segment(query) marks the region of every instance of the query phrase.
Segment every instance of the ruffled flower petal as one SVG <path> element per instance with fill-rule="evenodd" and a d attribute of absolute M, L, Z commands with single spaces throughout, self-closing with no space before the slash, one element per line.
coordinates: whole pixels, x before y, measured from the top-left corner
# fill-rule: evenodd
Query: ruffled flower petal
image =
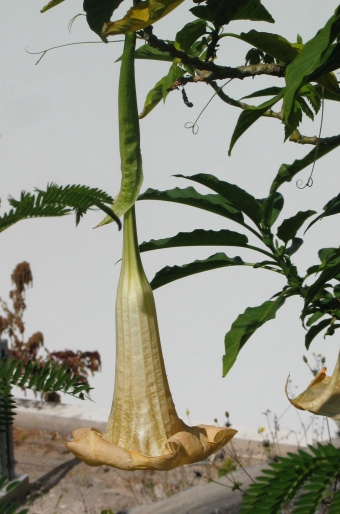
<path fill-rule="evenodd" d="M 290 399 L 287 392 L 288 380 L 287 381 L 285 389 L 287 397 L 292 405 L 301 410 L 306 410 L 315 414 L 329 417 L 336 421 L 340 421 L 340 353 L 332 376 L 327 376 L 326 374 L 327 368 L 324 367 L 308 386 L 306 390 L 294 399 Z"/>
<path fill-rule="evenodd" d="M 183 465 L 197 462 L 205 459 L 228 443 L 237 432 L 236 430 L 204 425 L 189 427 L 182 422 L 183 430 L 169 438 L 164 449 L 165 454 L 155 457 L 145 456 L 110 443 L 104 439 L 101 432 L 92 428 L 84 428 L 73 431 L 72 435 L 74 440 L 65 446 L 78 458 L 91 466 L 107 465 L 125 470 L 143 470 L 147 469 L 162 470 L 169 470 Z"/>

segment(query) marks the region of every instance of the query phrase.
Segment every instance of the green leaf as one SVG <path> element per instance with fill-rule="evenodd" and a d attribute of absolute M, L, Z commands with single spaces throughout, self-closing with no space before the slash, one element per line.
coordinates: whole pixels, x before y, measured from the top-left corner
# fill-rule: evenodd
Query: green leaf
<path fill-rule="evenodd" d="M 201 20 L 197 20 L 187 24 L 178 32 L 177 32 L 175 41 L 179 44 L 181 50 L 187 52 L 191 46 L 195 43 L 198 38 L 202 36 L 206 33 L 207 25 L 206 21 Z"/>
<path fill-rule="evenodd" d="M 303 239 L 295 237 L 293 237 L 291 245 L 287 248 L 286 248 L 284 253 L 289 256 L 294 255 L 292 254 L 296 253 L 303 243 Z"/>
<path fill-rule="evenodd" d="M 260 97 L 265 96 L 271 96 L 279 94 L 282 88 L 274 86 L 272 87 L 266 88 L 255 92 L 241 98 L 241 100 L 252 98 Z"/>
<path fill-rule="evenodd" d="M 323 88 L 322 86 L 318 85 L 316 85 L 315 88 L 316 91 L 320 97 L 321 100 L 322 96 L 323 96 L 325 100 L 329 100 L 339 102 L 340 100 L 340 94 L 336 94 L 336 93 Z M 323 91 L 321 90 L 324 89 Z"/>
<path fill-rule="evenodd" d="M 235 362 L 240 351 L 248 340 L 254 333 L 254 332 L 268 321 L 274 319 L 279 308 L 283 305 L 285 301 L 284 297 L 280 296 L 274 301 L 265 301 L 261 306 L 247 308 L 244 313 L 239 315 L 237 319 L 233 323 L 230 330 L 225 337 L 225 354 L 223 357 L 223 375 L 225 377 Z"/>
<path fill-rule="evenodd" d="M 80 185 L 70 185 L 63 187 L 52 183 L 48 185 L 46 191 L 36 189 L 36 194 L 27 193 L 23 191 L 19 200 L 9 197 L 8 201 L 13 208 L 7 213 L 0 217 L 0 233 L 21 220 L 40 217 L 57 217 L 67 215 L 73 211 L 76 215 L 76 224 L 78 224 L 81 218 L 87 211 L 93 207 L 98 207 L 106 213 L 119 224 L 121 228 L 121 223 L 110 208 L 106 204 L 111 204 L 113 200 L 111 196 L 101 190 Z"/>
<path fill-rule="evenodd" d="M 340 192 L 339 194 L 327 203 L 323 208 L 324 212 L 314 219 L 308 226 L 305 232 L 315 223 L 319 220 L 323 219 L 325 217 L 333 215 L 338 214 L 340 213 Z"/>
<path fill-rule="evenodd" d="M 262 4 L 260 0 L 207 0 L 207 5 L 195 7 L 189 10 L 197 17 L 214 23 L 215 26 L 220 26 L 228 24 L 233 20 L 241 20 L 264 21 L 272 23 L 274 22 L 272 17 Z"/>
<path fill-rule="evenodd" d="M 274 224 L 278 217 L 281 212 L 284 205 L 284 199 L 281 193 L 275 192 L 264 199 L 260 199 L 256 200 L 262 205 L 262 215 L 261 224 L 265 227 L 270 228 Z"/>
<path fill-rule="evenodd" d="M 283 512 L 285 506 L 294 504 L 292 512 L 299 514 L 312 514 L 318 511 L 318 504 L 327 497 L 327 513 L 328 511 L 328 498 L 331 486 L 338 474 L 338 467 L 340 451 L 329 444 L 325 445 L 317 444 L 316 448 L 309 446 L 308 453 L 300 450 L 296 453 L 290 453 L 285 457 L 275 457 L 275 463 L 269 463 L 269 469 L 262 470 L 262 476 L 258 477 L 255 482 L 249 486 L 240 506 L 240 514 L 247 514 L 278 513 Z M 339 510 L 334 509 L 331 514 L 337 514 Z M 321 511 L 325 502 L 321 502 L 320 509 Z M 340 506 L 339 501 L 336 506 Z"/>
<path fill-rule="evenodd" d="M 243 225 L 243 216 L 241 212 L 228 204 L 222 196 L 217 194 L 215 195 L 210 194 L 208 195 L 199 194 L 193 187 L 183 189 L 177 188 L 165 191 L 160 191 L 149 188 L 146 192 L 139 196 L 138 200 L 157 200 L 173 202 L 199 208 L 225 217 Z"/>
<path fill-rule="evenodd" d="M 261 0 L 250 0 L 244 4 L 240 6 L 240 7 L 233 19 L 234 20 L 244 20 L 259 21 L 263 21 L 271 23 L 274 23 L 275 21 L 270 14 L 261 3 Z"/>
<path fill-rule="evenodd" d="M 274 180 L 271 185 L 270 192 L 276 191 L 282 184 L 286 182 L 290 182 L 296 174 L 305 168 L 310 165 L 315 161 L 326 155 L 340 145 L 340 137 L 336 142 L 330 145 L 322 145 L 315 148 L 304 157 L 300 159 L 295 160 L 292 164 L 282 164 Z"/>
<path fill-rule="evenodd" d="M 270 109 L 283 97 L 284 93 L 284 88 L 282 88 L 280 93 L 274 97 L 258 106 L 251 106 L 247 109 L 243 110 L 238 120 L 231 138 L 228 154 L 230 157 L 232 149 L 239 138 L 245 133 L 247 129 L 259 119 L 266 111 Z"/>
<path fill-rule="evenodd" d="M 171 57 L 169 53 L 161 51 L 148 45 L 149 44 L 144 44 L 135 50 L 134 57 L 135 59 L 148 60 L 152 60 L 169 62 L 173 62 L 173 57 Z M 120 62 L 123 56 L 122 54 L 115 62 Z"/>
<path fill-rule="evenodd" d="M 59 4 L 63 2 L 65 0 L 51 0 L 48 4 L 43 7 L 40 12 L 43 13 Z"/>
<path fill-rule="evenodd" d="M 84 0 L 83 4 L 83 8 L 86 13 L 86 18 L 89 26 L 104 42 L 108 42 L 107 41 L 106 37 L 102 36 L 102 30 L 104 23 L 109 22 L 114 12 L 122 2 L 124 0 Z"/>
<path fill-rule="evenodd" d="M 325 315 L 325 312 L 320 311 L 316 311 L 309 317 L 306 323 L 306 326 L 309 327 L 315 323 L 321 318 Z"/>
<path fill-rule="evenodd" d="M 218 178 L 213 175 L 200 173 L 192 176 L 186 176 L 179 174 L 174 176 L 194 181 L 211 189 L 226 199 L 228 203 L 232 205 L 240 211 L 247 215 L 256 225 L 259 225 L 262 217 L 262 213 L 261 204 L 250 194 L 238 186 L 218 179 Z"/>
<path fill-rule="evenodd" d="M 165 76 L 157 82 L 153 89 L 151 89 L 147 95 L 144 105 L 143 110 L 139 116 L 139 119 L 146 117 L 163 98 L 163 87 L 166 77 L 167 76 Z"/>
<path fill-rule="evenodd" d="M 167 53 L 154 48 L 147 44 L 145 44 L 136 49 L 134 57 L 137 59 L 153 60 L 160 61 L 173 62 L 173 57 L 169 56 L 171 55 Z M 121 56 L 120 58 L 116 61 L 121 60 Z"/>
<path fill-rule="evenodd" d="M 297 232 L 308 218 L 313 215 L 316 211 L 309 210 L 307 211 L 300 211 L 292 217 L 284 220 L 278 229 L 277 234 L 280 239 L 286 243 L 295 237 Z"/>
<path fill-rule="evenodd" d="M 330 247 L 332 248 L 324 248 L 319 250 L 318 255 L 322 263 L 318 270 L 319 271 L 325 268 L 329 265 L 336 264 L 340 263 L 340 248 L 334 248 Z"/>
<path fill-rule="evenodd" d="M 296 58 L 300 51 L 300 49 L 289 42 L 282 36 L 275 34 L 263 32 L 259 32 L 255 30 L 252 30 L 247 33 L 242 32 L 241 34 L 226 33 L 222 37 L 234 37 L 241 40 L 262 51 L 272 56 L 276 59 L 284 63 L 291 62 Z"/>
<path fill-rule="evenodd" d="M 228 230 L 222 230 L 218 231 L 197 229 L 192 232 L 181 232 L 172 237 L 156 240 L 153 239 L 148 242 L 144 242 L 139 246 L 140 252 L 176 247 L 199 246 L 229 246 L 248 247 L 248 238 L 243 234 Z"/>
<path fill-rule="evenodd" d="M 180 266 L 172 266 L 174 267 L 167 266 L 158 272 L 150 283 L 153 290 L 179 279 L 187 277 L 191 275 L 224 267 L 236 266 L 245 264 L 243 260 L 239 257 L 230 258 L 223 253 L 217 253 L 204 260 L 197 260 L 191 263 Z"/>
<path fill-rule="evenodd" d="M 321 321 L 316 325 L 312 326 L 308 331 L 305 337 L 305 346 L 307 350 L 308 350 L 313 339 L 325 328 L 330 325 L 332 318 L 328 318 Z"/>
<path fill-rule="evenodd" d="M 169 92 L 168 90 L 172 87 L 173 83 L 179 78 L 183 76 L 185 72 L 184 71 L 175 61 L 170 68 L 168 74 L 164 79 L 164 80 L 162 88 L 163 99 L 165 100 Z"/>
<path fill-rule="evenodd" d="M 286 88 L 284 98 L 284 111 L 286 124 L 290 125 L 291 121 L 291 117 L 295 99 L 301 87 L 306 83 L 310 81 L 309 76 L 317 69 L 321 62 L 323 55 L 340 31 L 340 23 L 339 8 L 337 8 L 334 15 L 329 19 L 324 28 L 318 31 L 316 36 L 306 43 L 299 54 L 290 65 L 286 68 Z"/>

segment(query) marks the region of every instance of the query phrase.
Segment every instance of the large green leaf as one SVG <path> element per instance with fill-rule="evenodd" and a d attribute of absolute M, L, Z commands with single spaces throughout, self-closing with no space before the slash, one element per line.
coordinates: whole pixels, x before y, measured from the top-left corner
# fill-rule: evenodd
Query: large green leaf
<path fill-rule="evenodd" d="M 284 98 L 284 111 L 286 124 L 290 125 L 291 121 L 291 117 L 295 99 L 301 87 L 307 82 L 309 82 L 309 76 L 320 66 L 323 55 L 339 33 L 340 29 L 340 8 L 338 7 L 333 16 L 329 19 L 324 28 L 318 31 L 315 37 L 306 43 L 299 54 L 290 65 L 286 68 L 286 88 Z"/>
<path fill-rule="evenodd" d="M 315 148 L 304 157 L 300 159 L 295 160 L 292 164 L 282 164 L 271 186 L 270 192 L 276 191 L 282 184 L 286 182 L 290 182 L 296 174 L 308 166 L 314 163 L 315 160 L 317 160 L 326 155 L 340 145 L 340 136 L 333 144 L 325 145 L 321 145 Z"/>
<path fill-rule="evenodd" d="M 217 194 L 201 195 L 193 187 L 183 189 L 177 188 L 165 191 L 160 191 L 152 189 L 149 189 L 141 195 L 139 196 L 138 200 L 157 200 L 173 202 L 195 207 L 226 217 L 238 223 L 243 224 L 244 221 L 242 213 L 237 209 L 228 204 L 222 196 Z"/>
<path fill-rule="evenodd" d="M 321 321 L 317 324 L 312 326 L 308 331 L 305 337 L 305 346 L 308 351 L 309 348 L 311 343 L 316 336 L 325 328 L 330 325 L 332 318 L 328 318 Z"/>
<path fill-rule="evenodd" d="M 265 32 L 259 32 L 255 30 L 252 30 L 247 33 L 242 32 L 241 34 L 226 33 L 222 37 L 234 37 L 241 40 L 281 61 L 285 63 L 293 61 L 296 58 L 300 51 L 299 45 L 292 44 L 283 37 L 279 35 Z"/>
<path fill-rule="evenodd" d="M 190 11 L 199 18 L 212 22 L 217 26 L 225 25 L 230 23 L 230 21 L 243 19 L 255 21 L 264 21 L 272 23 L 274 22 L 272 17 L 262 4 L 260 0 L 207 0 L 206 5 L 194 7 Z"/>
<path fill-rule="evenodd" d="M 153 239 L 147 242 L 144 242 L 139 246 L 140 252 L 176 247 L 197 246 L 229 246 L 248 247 L 248 238 L 243 234 L 228 230 L 222 230 L 218 231 L 198 229 L 191 232 L 181 232 L 172 237 L 156 240 Z"/>
<path fill-rule="evenodd" d="M 284 93 L 284 88 L 282 88 L 280 93 L 274 97 L 258 106 L 251 106 L 247 109 L 243 110 L 238 120 L 231 138 L 228 154 L 230 156 L 233 148 L 237 140 L 244 134 L 246 130 L 260 118 L 266 111 L 270 109 L 283 97 Z"/>
<path fill-rule="evenodd" d="M 309 210 L 307 211 L 300 211 L 295 215 L 290 218 L 284 220 L 280 226 L 278 227 L 277 234 L 280 239 L 286 243 L 295 237 L 298 231 L 307 219 L 317 211 Z"/>
<path fill-rule="evenodd" d="M 185 25 L 176 35 L 175 41 L 179 44 L 181 50 L 187 52 L 189 49 L 198 38 L 202 36 L 206 33 L 207 25 L 206 21 L 200 20 L 196 20 Z"/>
<path fill-rule="evenodd" d="M 153 89 L 150 90 L 146 97 L 143 109 L 139 116 L 139 119 L 141 119 L 148 115 L 158 104 L 163 98 L 163 87 L 166 77 L 167 76 L 165 76 L 157 82 Z"/>
<path fill-rule="evenodd" d="M 200 173 L 192 176 L 186 176 L 179 174 L 174 176 L 179 177 L 194 181 L 203 185 L 211 189 L 226 199 L 228 203 L 232 205 L 240 211 L 247 215 L 256 225 L 259 225 L 262 217 L 262 213 L 261 204 L 250 194 L 238 186 L 218 179 L 218 178 L 213 175 Z"/>
<path fill-rule="evenodd" d="M 315 218 L 308 226 L 305 232 L 315 223 L 325 217 L 333 215 L 338 214 L 340 213 L 340 192 L 339 194 L 327 203 L 323 208 L 324 212 Z"/>
<path fill-rule="evenodd" d="M 239 257 L 230 258 L 225 253 L 217 253 L 204 260 L 197 260 L 191 263 L 180 266 L 167 266 L 158 272 L 156 274 L 150 283 L 153 290 L 179 279 L 195 274 L 220 268 L 233 266 L 244 265 L 244 261 Z"/>
<path fill-rule="evenodd" d="M 230 330 L 225 337 L 225 354 L 223 357 L 223 377 L 227 374 L 235 362 L 240 351 L 248 340 L 254 333 L 254 332 L 268 321 L 274 319 L 279 308 L 283 305 L 285 301 L 284 297 L 280 296 L 274 301 L 265 301 L 261 306 L 247 308 L 244 313 L 239 315 L 237 319 L 233 323 Z"/>

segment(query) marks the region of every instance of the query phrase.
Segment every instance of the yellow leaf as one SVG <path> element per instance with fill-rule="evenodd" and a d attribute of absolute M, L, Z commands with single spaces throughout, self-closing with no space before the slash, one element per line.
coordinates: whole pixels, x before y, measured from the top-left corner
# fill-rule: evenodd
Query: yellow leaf
<path fill-rule="evenodd" d="M 130 9 L 124 17 L 123 19 L 112 22 L 104 23 L 102 35 L 107 36 L 112 35 L 125 34 L 138 31 L 156 22 L 168 14 L 185 0 L 149 0 L 147 1 L 143 1 Z"/>

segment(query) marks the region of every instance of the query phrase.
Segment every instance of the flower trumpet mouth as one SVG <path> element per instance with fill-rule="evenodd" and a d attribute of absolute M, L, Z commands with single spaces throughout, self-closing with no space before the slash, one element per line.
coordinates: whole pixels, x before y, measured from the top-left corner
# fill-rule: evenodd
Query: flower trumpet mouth
<path fill-rule="evenodd" d="M 322 368 L 318 374 L 309 385 L 306 390 L 294 399 L 290 399 L 288 396 L 288 378 L 286 384 L 285 390 L 287 397 L 292 405 L 301 410 L 306 410 L 315 414 L 329 417 L 336 421 L 340 421 L 340 352 L 332 376 L 326 376 L 327 367 Z"/>
<path fill-rule="evenodd" d="M 189 427 L 178 418 L 169 387 L 162 354 L 154 299 L 151 287 L 143 270 L 138 247 L 134 205 L 124 216 L 124 233 L 122 267 L 118 287 L 116 305 L 116 367 L 114 397 L 110 415 L 104 434 L 92 428 L 77 429 L 72 433 L 74 440 L 66 445 L 78 458 L 90 465 L 95 466 L 104 464 L 126 470 L 145 469 L 169 470 L 185 464 L 197 462 L 204 459 L 224 446 L 237 432 L 236 430 L 203 425 Z"/>

